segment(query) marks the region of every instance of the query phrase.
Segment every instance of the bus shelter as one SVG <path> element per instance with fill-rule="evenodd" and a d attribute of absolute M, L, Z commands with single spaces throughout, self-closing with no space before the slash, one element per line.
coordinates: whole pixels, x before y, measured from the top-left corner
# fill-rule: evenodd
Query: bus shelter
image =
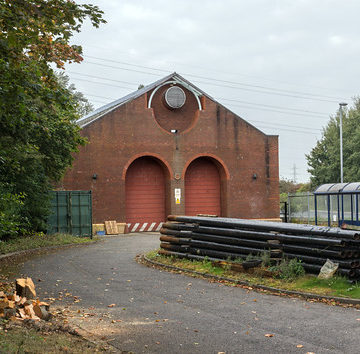
<path fill-rule="evenodd" d="M 320 185 L 314 192 L 315 220 L 315 225 L 327 223 L 328 226 L 338 225 L 339 227 L 344 224 L 353 225 L 360 225 L 359 214 L 359 206 L 360 182 L 352 182 L 348 183 L 333 183 Z"/>

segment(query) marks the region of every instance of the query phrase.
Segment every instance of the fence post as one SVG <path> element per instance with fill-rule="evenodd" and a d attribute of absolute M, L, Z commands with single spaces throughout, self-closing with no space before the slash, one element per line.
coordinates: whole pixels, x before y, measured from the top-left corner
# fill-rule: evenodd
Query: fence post
<path fill-rule="evenodd" d="M 291 201 L 290 196 L 288 192 L 288 221 L 286 222 L 291 222 L 291 204 L 290 199 Z"/>

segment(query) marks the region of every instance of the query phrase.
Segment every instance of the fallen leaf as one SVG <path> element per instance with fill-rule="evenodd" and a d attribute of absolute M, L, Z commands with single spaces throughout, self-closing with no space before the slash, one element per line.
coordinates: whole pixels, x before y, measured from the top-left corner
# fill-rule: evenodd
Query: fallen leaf
<path fill-rule="evenodd" d="M 303 345 L 300 344 L 295 347 L 299 348 L 303 348 Z"/>
<path fill-rule="evenodd" d="M 265 334 L 265 337 L 273 337 L 275 335 L 271 334 Z"/>

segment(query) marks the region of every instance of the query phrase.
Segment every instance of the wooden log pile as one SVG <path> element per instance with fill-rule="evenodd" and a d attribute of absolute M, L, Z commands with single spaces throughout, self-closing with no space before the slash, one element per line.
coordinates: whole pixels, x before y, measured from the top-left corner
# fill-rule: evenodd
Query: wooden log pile
<path fill-rule="evenodd" d="M 238 258 L 245 259 L 251 254 L 259 257 L 266 252 L 274 259 L 286 258 L 290 259 L 295 258 L 301 260 L 304 268 L 308 273 L 318 273 L 327 259 L 339 264 L 337 274 L 345 276 L 353 280 L 360 280 L 360 235 L 359 231 L 344 230 L 336 228 L 262 221 L 213 217 L 170 216 L 160 231 L 161 235 L 160 240 L 161 253 L 175 255 L 192 259 L 201 259 L 205 257 L 215 260 L 234 259 Z"/>
<path fill-rule="evenodd" d="M 29 319 L 37 321 L 44 320 L 48 320 L 50 317 L 49 309 L 50 305 L 37 299 L 36 296 L 35 286 L 31 278 L 20 278 L 15 280 L 15 286 L 16 290 L 11 294 L 6 294 L 2 291 L 0 291 L 0 317 L 12 320 L 22 320 Z"/>

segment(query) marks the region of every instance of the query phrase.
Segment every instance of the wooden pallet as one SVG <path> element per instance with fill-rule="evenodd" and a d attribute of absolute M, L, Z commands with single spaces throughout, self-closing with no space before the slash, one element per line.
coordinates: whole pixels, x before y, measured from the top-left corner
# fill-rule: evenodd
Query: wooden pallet
<path fill-rule="evenodd" d="M 110 235 L 114 235 L 119 233 L 118 230 L 117 222 L 115 221 L 105 221 L 105 228 L 106 234 Z"/>

